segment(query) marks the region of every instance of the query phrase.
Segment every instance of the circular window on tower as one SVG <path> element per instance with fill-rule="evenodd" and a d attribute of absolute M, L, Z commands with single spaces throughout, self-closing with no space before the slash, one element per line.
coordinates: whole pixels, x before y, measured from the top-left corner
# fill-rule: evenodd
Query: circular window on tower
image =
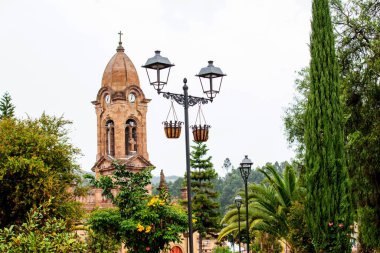
<path fill-rule="evenodd" d="M 104 99 L 105 99 L 106 104 L 110 104 L 111 98 L 109 94 L 106 94 Z"/>
<path fill-rule="evenodd" d="M 134 93 L 132 92 L 128 95 L 128 99 L 130 103 L 134 103 L 136 99 L 136 97 Z"/>

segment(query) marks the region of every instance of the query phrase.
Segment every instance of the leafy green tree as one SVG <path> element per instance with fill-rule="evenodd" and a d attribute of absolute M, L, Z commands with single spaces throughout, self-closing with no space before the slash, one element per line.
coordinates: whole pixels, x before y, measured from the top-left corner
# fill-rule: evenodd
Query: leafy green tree
<path fill-rule="evenodd" d="M 376 0 L 332 0 L 331 5 L 333 22 L 335 27 L 336 46 L 340 69 L 341 86 L 343 91 L 342 98 L 344 102 L 345 134 L 348 172 L 351 179 L 355 218 L 359 225 L 359 240 L 360 252 L 372 252 L 380 249 L 379 241 L 380 233 L 380 213 L 376 210 L 380 210 L 380 187 L 377 180 L 380 176 L 380 153 L 378 144 L 380 140 L 380 94 L 378 82 L 380 73 L 380 38 L 379 34 L 380 28 L 380 18 L 379 14 L 380 3 Z M 305 71 L 296 83 L 300 92 L 295 101 L 286 112 L 285 123 L 288 140 L 296 145 L 304 145 L 303 141 L 304 119 L 306 100 L 305 95 L 309 89 L 310 83 L 309 72 Z M 300 167 L 304 168 L 302 158 Z"/>
<path fill-rule="evenodd" d="M 28 212 L 26 221 L 20 225 L 12 225 L 8 228 L 0 229 L 0 252 L 14 253 L 25 252 L 23 253 L 46 252 L 51 252 L 64 253 L 69 252 L 76 253 L 87 252 L 87 245 L 79 239 L 77 235 L 74 232 L 67 229 L 68 225 L 65 220 L 51 217 L 51 199 L 37 208 L 33 208 L 30 212 Z"/>
<path fill-rule="evenodd" d="M 137 253 L 144 252 L 148 252 L 157 253 L 164 249 L 171 242 L 181 242 L 180 233 L 186 232 L 187 226 L 187 217 L 184 211 L 178 206 L 169 203 L 168 199 L 168 195 L 166 191 L 161 191 L 159 195 L 151 196 L 145 188 L 150 184 L 151 174 L 151 169 L 147 168 L 139 172 L 132 172 L 127 170 L 124 165 L 113 164 L 115 170 L 112 177 L 106 176 L 97 180 L 91 175 L 87 175 L 93 185 L 103 189 L 103 195 L 112 200 L 112 203 L 117 207 L 112 209 L 101 209 L 92 213 L 88 222 L 92 230 L 99 235 L 105 235 L 114 237 L 119 242 L 124 243 L 128 251 Z M 117 192 L 115 195 L 111 192 L 117 188 Z"/>
<path fill-rule="evenodd" d="M 212 157 L 207 155 L 208 150 L 205 144 L 199 142 L 194 146 L 192 146 L 190 161 L 191 168 L 193 169 L 191 173 L 191 185 L 193 194 L 192 197 L 192 206 L 193 214 L 196 220 L 194 227 L 194 231 L 198 231 L 199 235 L 199 252 L 202 253 L 202 239 L 207 235 L 215 236 L 219 228 L 219 222 L 220 218 L 219 213 L 219 204 L 217 200 L 218 193 L 216 192 L 212 181 L 217 178 L 217 174 L 213 168 L 213 165 L 211 161 Z"/>
<path fill-rule="evenodd" d="M 351 180 L 357 220 L 359 225 L 360 252 L 371 252 L 375 249 L 380 250 L 380 186 L 379 182 L 380 174 L 380 83 L 380 2 L 375 0 L 354 0 L 340 1 L 334 0 L 332 6 L 337 34 L 337 44 L 343 90 L 344 94 L 346 123 L 345 128 L 347 142 L 346 146 L 348 155 L 348 169 Z"/>
<path fill-rule="evenodd" d="M 15 107 L 12 103 L 11 101 L 12 101 L 10 94 L 7 92 L 5 92 L 3 96 L 0 100 L 0 120 L 6 117 L 13 117 L 14 115 L 14 111 Z"/>
<path fill-rule="evenodd" d="M 78 168 L 75 160 L 80 151 L 69 142 L 67 126 L 71 123 L 61 118 L 51 117 L 43 114 L 39 119 L 32 119 L 20 120 L 13 118 L 3 118 L 0 123 L 0 228 L 8 226 L 12 224 L 20 224 L 26 220 L 28 211 L 51 199 L 52 201 L 50 210 L 53 216 L 74 219 L 80 219 L 79 204 L 73 201 L 73 195 L 67 191 L 76 178 L 75 172 Z"/>
<path fill-rule="evenodd" d="M 310 230 L 315 248 L 317 252 L 350 252 L 351 250 L 348 234 L 351 222 L 351 213 L 349 196 L 348 179 L 345 161 L 342 107 L 340 99 L 338 62 L 335 55 L 334 36 L 331 20 L 328 0 L 313 0 L 312 5 L 312 14 L 310 48 L 311 59 L 310 64 L 310 88 L 307 99 L 305 118 L 305 158 L 307 186 L 306 213 L 307 223 Z"/>

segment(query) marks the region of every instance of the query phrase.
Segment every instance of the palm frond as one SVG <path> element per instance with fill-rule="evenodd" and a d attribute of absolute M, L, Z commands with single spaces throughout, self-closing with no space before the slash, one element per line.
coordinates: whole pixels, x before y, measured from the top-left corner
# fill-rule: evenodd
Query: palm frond
<path fill-rule="evenodd" d="M 259 231 L 265 232 L 278 238 L 286 238 L 288 231 L 288 227 L 286 219 L 290 207 L 297 194 L 302 194 L 302 189 L 298 188 L 296 172 L 294 170 L 290 165 L 287 165 L 282 175 L 271 165 L 268 165 L 264 168 L 259 170 L 265 177 L 265 181 L 260 184 L 248 184 L 248 206 L 249 228 L 250 232 Z M 238 228 L 238 213 L 235 206 L 231 205 L 229 210 L 222 220 L 222 224 L 228 224 L 228 226 L 222 229 L 219 238 L 223 238 L 230 233 L 235 232 Z M 246 228 L 246 217 L 245 204 L 243 200 L 243 205 L 240 211 L 241 230 Z M 244 191 L 238 194 L 245 195 Z"/>

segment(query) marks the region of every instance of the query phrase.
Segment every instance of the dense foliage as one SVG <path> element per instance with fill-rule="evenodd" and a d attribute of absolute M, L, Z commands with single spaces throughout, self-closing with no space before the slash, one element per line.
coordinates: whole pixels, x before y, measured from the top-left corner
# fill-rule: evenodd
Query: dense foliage
<path fill-rule="evenodd" d="M 310 64 L 310 84 L 305 113 L 305 157 L 307 194 L 306 203 L 306 218 L 308 227 L 311 233 L 314 246 L 317 252 L 351 252 L 350 238 L 346 235 L 350 232 L 348 228 L 352 223 L 349 197 L 348 178 L 345 161 L 342 108 L 340 95 L 338 63 L 336 59 L 333 30 L 331 20 L 328 0 L 313 0 L 312 5 L 312 14 L 310 46 L 311 59 Z"/>
<path fill-rule="evenodd" d="M 68 187 L 73 183 L 76 178 L 75 172 L 78 167 L 74 160 L 80 152 L 69 141 L 67 134 L 67 126 L 71 123 L 61 118 L 51 117 L 44 114 L 39 118 L 22 120 L 7 117 L 0 120 L 0 228 L 8 226 L 12 224 L 20 224 L 25 221 L 29 210 L 37 207 L 52 198 L 50 210 L 53 216 L 65 218 L 78 218 L 79 205 L 72 201 L 72 194 L 67 191 Z"/>
<path fill-rule="evenodd" d="M 346 122 L 345 127 L 347 143 L 346 148 L 348 155 L 348 168 L 352 183 L 352 190 L 356 212 L 356 218 L 359 224 L 359 239 L 362 252 L 370 252 L 376 248 L 380 250 L 380 168 L 380 49 L 380 2 L 376 0 L 354 0 L 340 1 L 334 0 L 332 6 L 337 36 L 337 44 L 342 84 L 344 95 Z"/>
<path fill-rule="evenodd" d="M 150 195 L 146 189 L 151 180 L 151 169 L 145 169 L 139 172 L 132 172 L 127 170 L 124 165 L 113 164 L 115 170 L 112 177 L 106 176 L 96 180 L 90 174 L 86 178 L 90 178 L 93 185 L 103 189 L 103 195 L 112 200 L 112 203 L 117 207 L 112 209 L 101 209 L 93 212 L 88 222 L 92 230 L 99 235 L 104 234 L 108 236 L 113 236 L 118 242 L 122 242 L 130 252 L 148 252 L 157 253 L 165 248 L 171 242 L 180 242 L 180 233 L 185 232 L 187 227 L 187 217 L 183 210 L 179 206 L 169 203 L 168 199 L 168 195 L 165 190 L 161 191 L 159 195 Z"/>
<path fill-rule="evenodd" d="M 215 189 L 213 182 L 217 177 L 217 174 L 213 168 L 210 155 L 207 158 L 207 152 L 208 150 L 205 144 L 199 142 L 194 146 L 192 146 L 192 150 L 190 156 L 190 164 L 192 169 L 191 176 L 192 198 L 192 206 L 193 216 L 196 220 L 194 227 L 194 231 L 198 231 L 200 237 L 199 242 L 199 252 L 202 252 L 202 239 L 207 235 L 215 236 L 219 228 L 219 206 L 217 199 L 218 194 Z"/>
<path fill-rule="evenodd" d="M 380 186 L 378 178 L 380 177 L 380 169 L 378 165 L 380 161 L 380 104 L 380 88 L 379 84 L 380 74 L 380 2 L 375 0 L 347 0 L 343 1 L 333 0 L 331 3 L 332 15 L 335 31 L 337 54 L 340 67 L 340 74 L 344 114 L 347 163 L 349 175 L 351 179 L 355 219 L 359 226 L 359 252 L 371 252 L 375 249 L 380 249 L 380 212 Z M 304 118 L 306 101 L 305 96 L 309 89 L 310 84 L 309 71 L 307 70 L 301 72 L 300 78 L 296 81 L 298 93 L 294 103 L 288 108 L 285 118 L 285 124 L 288 136 L 288 140 L 296 146 L 298 150 L 303 150 Z M 303 167 L 302 152 L 300 152 L 301 169 Z"/>
<path fill-rule="evenodd" d="M 69 252 L 76 253 L 87 252 L 87 245 L 79 239 L 77 235 L 74 232 L 67 229 L 68 225 L 65 220 L 61 219 L 53 218 L 50 215 L 51 202 L 50 200 L 37 208 L 33 208 L 27 215 L 26 221 L 20 225 L 12 225 L 8 228 L 0 229 L 0 252 L 14 253 L 18 253 L 22 252 L 26 253 L 39 252 L 47 252 L 64 253 Z"/>
<path fill-rule="evenodd" d="M 297 181 L 297 177 L 295 171 L 290 165 L 286 166 L 283 172 L 279 172 L 276 167 L 270 164 L 269 164 L 258 170 L 265 178 L 261 184 L 250 184 L 249 187 L 249 227 L 251 234 L 256 231 L 268 234 L 278 240 L 282 240 L 286 242 L 289 233 L 289 229 L 287 221 L 287 216 L 289 213 L 293 202 L 298 198 L 300 191 Z M 223 224 L 227 224 L 227 226 L 222 229 L 219 235 L 219 240 L 227 236 L 232 233 L 236 233 L 238 229 L 238 213 L 235 206 L 231 204 L 230 209 L 224 217 L 222 221 Z M 245 229 L 245 210 L 241 209 L 240 219 L 241 221 L 241 230 Z"/>
<path fill-rule="evenodd" d="M 291 246 L 293 251 L 297 253 L 311 253 L 315 252 L 310 233 L 307 228 L 306 224 L 306 220 L 304 206 L 304 198 L 302 195 L 297 201 L 293 201 L 292 205 L 290 207 L 289 211 L 287 215 L 287 223 L 289 230 L 287 236 L 287 240 Z"/>
<path fill-rule="evenodd" d="M 109 235 L 102 233 L 98 233 L 87 227 L 83 227 L 83 229 L 87 232 L 86 236 L 85 241 L 87 244 L 87 251 L 85 252 L 98 253 L 113 253 L 118 252 L 119 249 L 120 251 L 121 245 L 120 241 L 115 238 L 114 235 Z"/>

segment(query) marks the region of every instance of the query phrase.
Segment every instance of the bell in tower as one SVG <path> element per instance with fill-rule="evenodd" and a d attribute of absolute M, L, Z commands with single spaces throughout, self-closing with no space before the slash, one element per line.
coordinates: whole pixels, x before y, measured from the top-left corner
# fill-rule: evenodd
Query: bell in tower
<path fill-rule="evenodd" d="M 120 32 L 120 37 L 119 44 L 114 55 L 108 63 L 104 71 L 100 88 L 97 95 L 96 100 L 92 102 L 95 107 L 97 119 L 97 151 L 96 162 L 92 169 L 98 175 L 108 175 L 112 173 L 112 162 L 116 160 L 118 163 L 126 165 L 128 169 L 135 171 L 152 165 L 149 161 L 147 149 L 146 122 L 146 117 L 148 105 L 151 99 L 146 99 L 144 94 L 140 86 L 138 75 L 133 63 L 125 53 L 121 38 L 122 33 Z"/>

